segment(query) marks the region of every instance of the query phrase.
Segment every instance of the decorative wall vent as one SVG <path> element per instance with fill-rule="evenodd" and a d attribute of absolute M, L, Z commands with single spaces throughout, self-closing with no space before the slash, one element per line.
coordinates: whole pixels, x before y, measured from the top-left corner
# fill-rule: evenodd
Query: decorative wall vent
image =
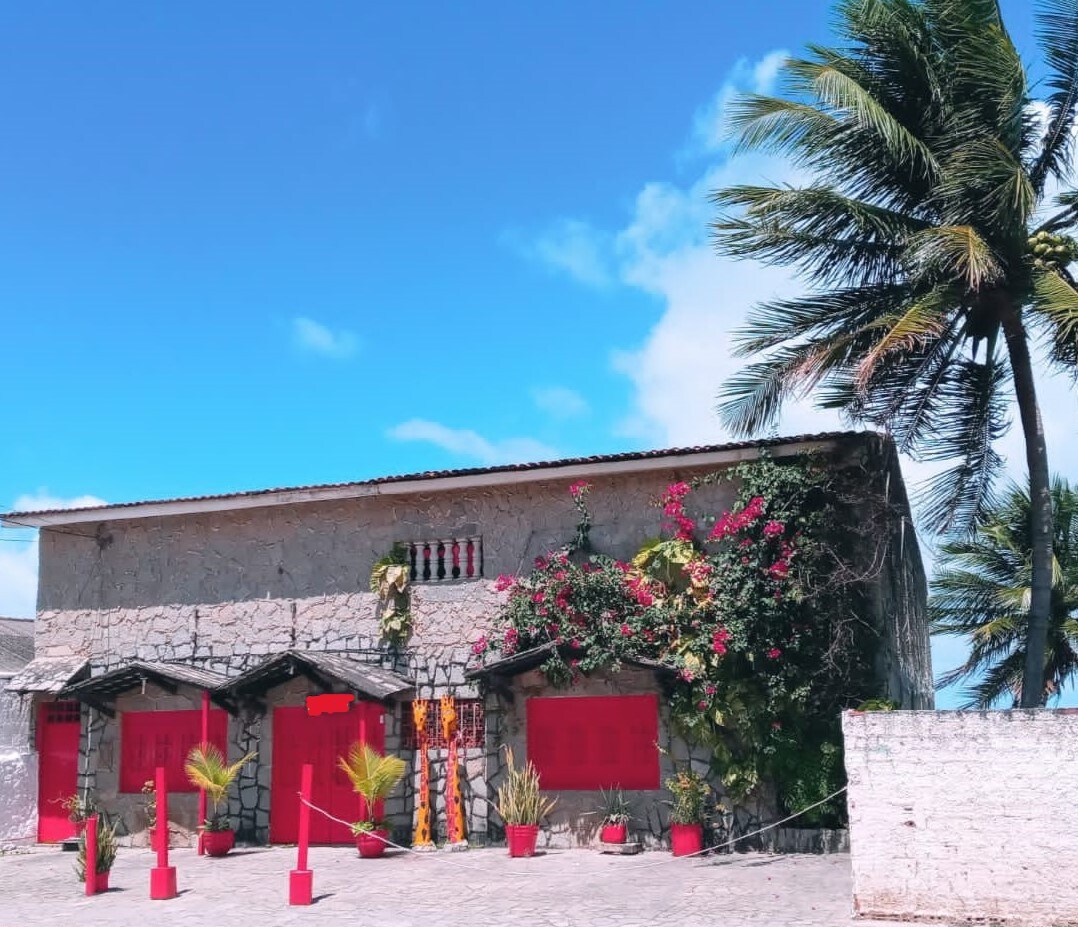
<path fill-rule="evenodd" d="M 480 536 L 467 536 L 406 543 L 411 581 L 415 583 L 433 583 L 456 580 L 477 579 L 483 576 L 482 540 Z"/>

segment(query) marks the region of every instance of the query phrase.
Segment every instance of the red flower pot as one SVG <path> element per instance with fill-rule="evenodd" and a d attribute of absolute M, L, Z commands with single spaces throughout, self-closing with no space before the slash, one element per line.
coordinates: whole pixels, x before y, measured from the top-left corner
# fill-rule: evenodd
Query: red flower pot
<path fill-rule="evenodd" d="M 109 890 L 109 883 L 110 869 L 103 872 L 96 873 L 95 878 L 94 889 L 95 893 L 101 893 Z"/>
<path fill-rule="evenodd" d="M 506 832 L 509 856 L 515 858 L 532 857 L 535 853 L 539 829 L 538 825 L 506 825 Z"/>
<path fill-rule="evenodd" d="M 203 831 L 202 837 L 205 854 L 211 857 L 221 857 L 228 854 L 233 848 L 235 844 L 235 834 L 233 830 L 211 831 Z"/>
<path fill-rule="evenodd" d="M 700 852 L 703 848 L 703 829 L 702 824 L 683 824 L 671 823 L 671 847 L 673 856 L 688 856 Z"/>
<path fill-rule="evenodd" d="M 627 825 L 623 824 L 607 824 L 602 826 L 601 831 L 601 842 L 612 844 L 622 844 L 626 842 L 627 838 Z"/>
<path fill-rule="evenodd" d="M 356 834 L 356 844 L 360 857 L 367 859 L 381 857 L 385 852 L 387 845 L 384 840 L 388 838 L 388 831 L 384 829 L 377 829 L 372 831 L 364 831 Z"/>

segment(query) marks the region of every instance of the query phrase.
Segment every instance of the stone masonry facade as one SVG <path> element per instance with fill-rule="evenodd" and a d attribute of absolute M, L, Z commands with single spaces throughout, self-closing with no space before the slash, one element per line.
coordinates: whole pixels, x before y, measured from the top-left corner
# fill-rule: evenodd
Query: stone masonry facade
<path fill-rule="evenodd" d="M 465 679 L 473 642 L 489 628 L 504 599 L 492 586 L 497 574 L 526 572 L 535 557 L 570 541 L 577 521 L 564 479 L 551 479 L 418 493 L 406 493 L 138 519 L 117 517 L 64 530 L 42 528 L 37 657 L 87 658 L 95 675 L 132 660 L 178 661 L 233 677 L 286 648 L 334 652 L 391 668 L 413 682 L 417 698 L 451 693 L 462 698 L 486 697 L 487 743 L 463 754 L 469 839 L 478 843 L 500 835 L 488 814 L 500 771 L 501 745 L 519 736 L 518 718 L 493 695 L 486 696 Z M 932 694 L 924 610 L 924 578 L 912 528 L 896 523 L 881 526 L 880 551 L 868 552 L 882 567 L 872 581 L 881 689 L 907 707 L 931 707 Z M 380 640 L 377 598 L 367 590 L 371 567 L 397 543 L 461 536 L 482 537 L 482 577 L 412 586 L 413 633 L 405 646 L 393 649 Z M 712 471 L 683 467 L 671 459 L 670 466 L 644 473 L 595 474 L 590 499 L 594 522 L 591 537 L 596 550 L 625 559 L 658 530 L 660 515 L 653 503 L 667 483 Z M 266 841 L 272 768 L 271 718 L 245 710 L 229 720 L 230 753 L 234 758 L 255 749 L 260 757 L 245 768 L 231 808 L 243 839 Z M 141 830 L 141 797 L 117 792 L 118 721 L 85 707 L 80 784 L 94 789 L 133 835 Z M 120 696 L 115 707 L 197 707 L 198 692 L 181 687 L 175 695 L 153 690 Z M 582 830 L 571 822 L 596 804 L 594 796 L 565 796 L 555 817 L 551 839 L 563 841 Z M 385 809 L 398 837 L 409 836 L 415 782 L 409 775 L 406 789 Z M 719 511 L 731 504 L 732 488 L 723 483 L 700 490 L 693 500 L 702 510 Z M 386 706 L 386 748 L 399 750 L 401 718 L 409 703 L 393 701 Z M 298 680 L 267 692 L 266 707 L 301 703 L 305 684 Z M 620 679 L 595 679 L 596 690 L 655 687 L 654 677 L 623 673 Z M 645 816 L 649 839 L 659 839 L 665 830 L 662 808 L 651 800 Z M 871 441 L 842 452 L 860 463 L 883 467 Z M 195 807 L 180 795 L 175 810 L 180 829 L 189 832 L 195 824 Z M 432 754 L 432 789 L 437 794 L 445 777 L 444 756 Z M 679 758 L 690 755 L 663 721 L 662 731 Z M 540 684 L 532 677 L 516 682 L 525 692 Z M 752 820 L 769 816 L 764 807 L 745 811 Z M 890 485 L 878 470 L 877 492 Z"/>
<path fill-rule="evenodd" d="M 855 911 L 862 916 L 895 919 L 1026 923 L 1040 926 L 1078 923 L 1078 886 L 1070 875 L 1078 866 L 1078 845 L 1070 836 L 1078 822 L 1078 710 L 1035 710 L 1027 711 L 846 713 L 843 718 Z"/>

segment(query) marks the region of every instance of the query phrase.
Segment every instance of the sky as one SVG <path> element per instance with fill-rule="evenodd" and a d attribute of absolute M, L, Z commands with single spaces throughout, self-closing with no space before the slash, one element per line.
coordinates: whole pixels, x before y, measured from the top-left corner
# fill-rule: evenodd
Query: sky
<path fill-rule="evenodd" d="M 593 2 L 503 3 L 265 3 L 44 2 L 0 7 L 0 116 L 6 139 L 0 154 L 0 316 L 6 425 L 0 438 L 0 509 L 40 508 L 349 480 L 402 472 L 724 441 L 714 407 L 718 386 L 738 365 L 729 355 L 730 335 L 754 301 L 800 289 L 790 272 L 718 258 L 708 244 L 709 192 L 728 183 L 797 180 L 788 166 L 763 155 L 733 155 L 723 128 L 724 108 L 738 91 L 770 89 L 783 54 L 828 38 L 829 4 L 820 0 L 611 4 Z M 32 531 L 0 531 L 0 614 L 33 615 L 37 550 Z M 1058 381 L 1041 383 L 1051 450 L 1059 464 L 1074 450 L 1073 397 Z M 1028 61 L 1035 60 L 1030 10 L 1022 0 L 1004 0 L 1009 27 Z M 838 421 L 801 404 L 788 410 L 780 431 L 794 433 L 837 427 Z M 936 643 L 936 670 L 949 668 L 962 653 L 957 641 Z M 1015 475 L 1022 473 L 1020 437 L 1004 441 Z M 926 469 L 910 463 L 906 477 L 915 484 Z"/>

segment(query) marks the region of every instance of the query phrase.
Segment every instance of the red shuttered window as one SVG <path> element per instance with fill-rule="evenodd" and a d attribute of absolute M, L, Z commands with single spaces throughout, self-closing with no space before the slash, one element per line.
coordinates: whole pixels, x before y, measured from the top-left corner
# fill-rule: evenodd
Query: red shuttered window
<path fill-rule="evenodd" d="M 659 789 L 658 716 L 658 698 L 654 695 L 635 696 L 612 696 L 531 698 L 527 704 L 527 740 L 528 756 L 540 774 L 543 788 L 594 790 L 601 788 Z"/>
<path fill-rule="evenodd" d="M 189 750 L 201 741 L 201 710 L 168 711 L 124 712 L 121 717 L 121 759 L 120 792 L 140 792 L 146 781 L 154 779 L 158 765 L 166 768 L 166 783 L 170 792 L 192 792 L 197 791 L 188 781 L 183 768 Z M 209 718 L 209 741 L 225 752 L 227 751 L 227 712 L 212 709 Z"/>

